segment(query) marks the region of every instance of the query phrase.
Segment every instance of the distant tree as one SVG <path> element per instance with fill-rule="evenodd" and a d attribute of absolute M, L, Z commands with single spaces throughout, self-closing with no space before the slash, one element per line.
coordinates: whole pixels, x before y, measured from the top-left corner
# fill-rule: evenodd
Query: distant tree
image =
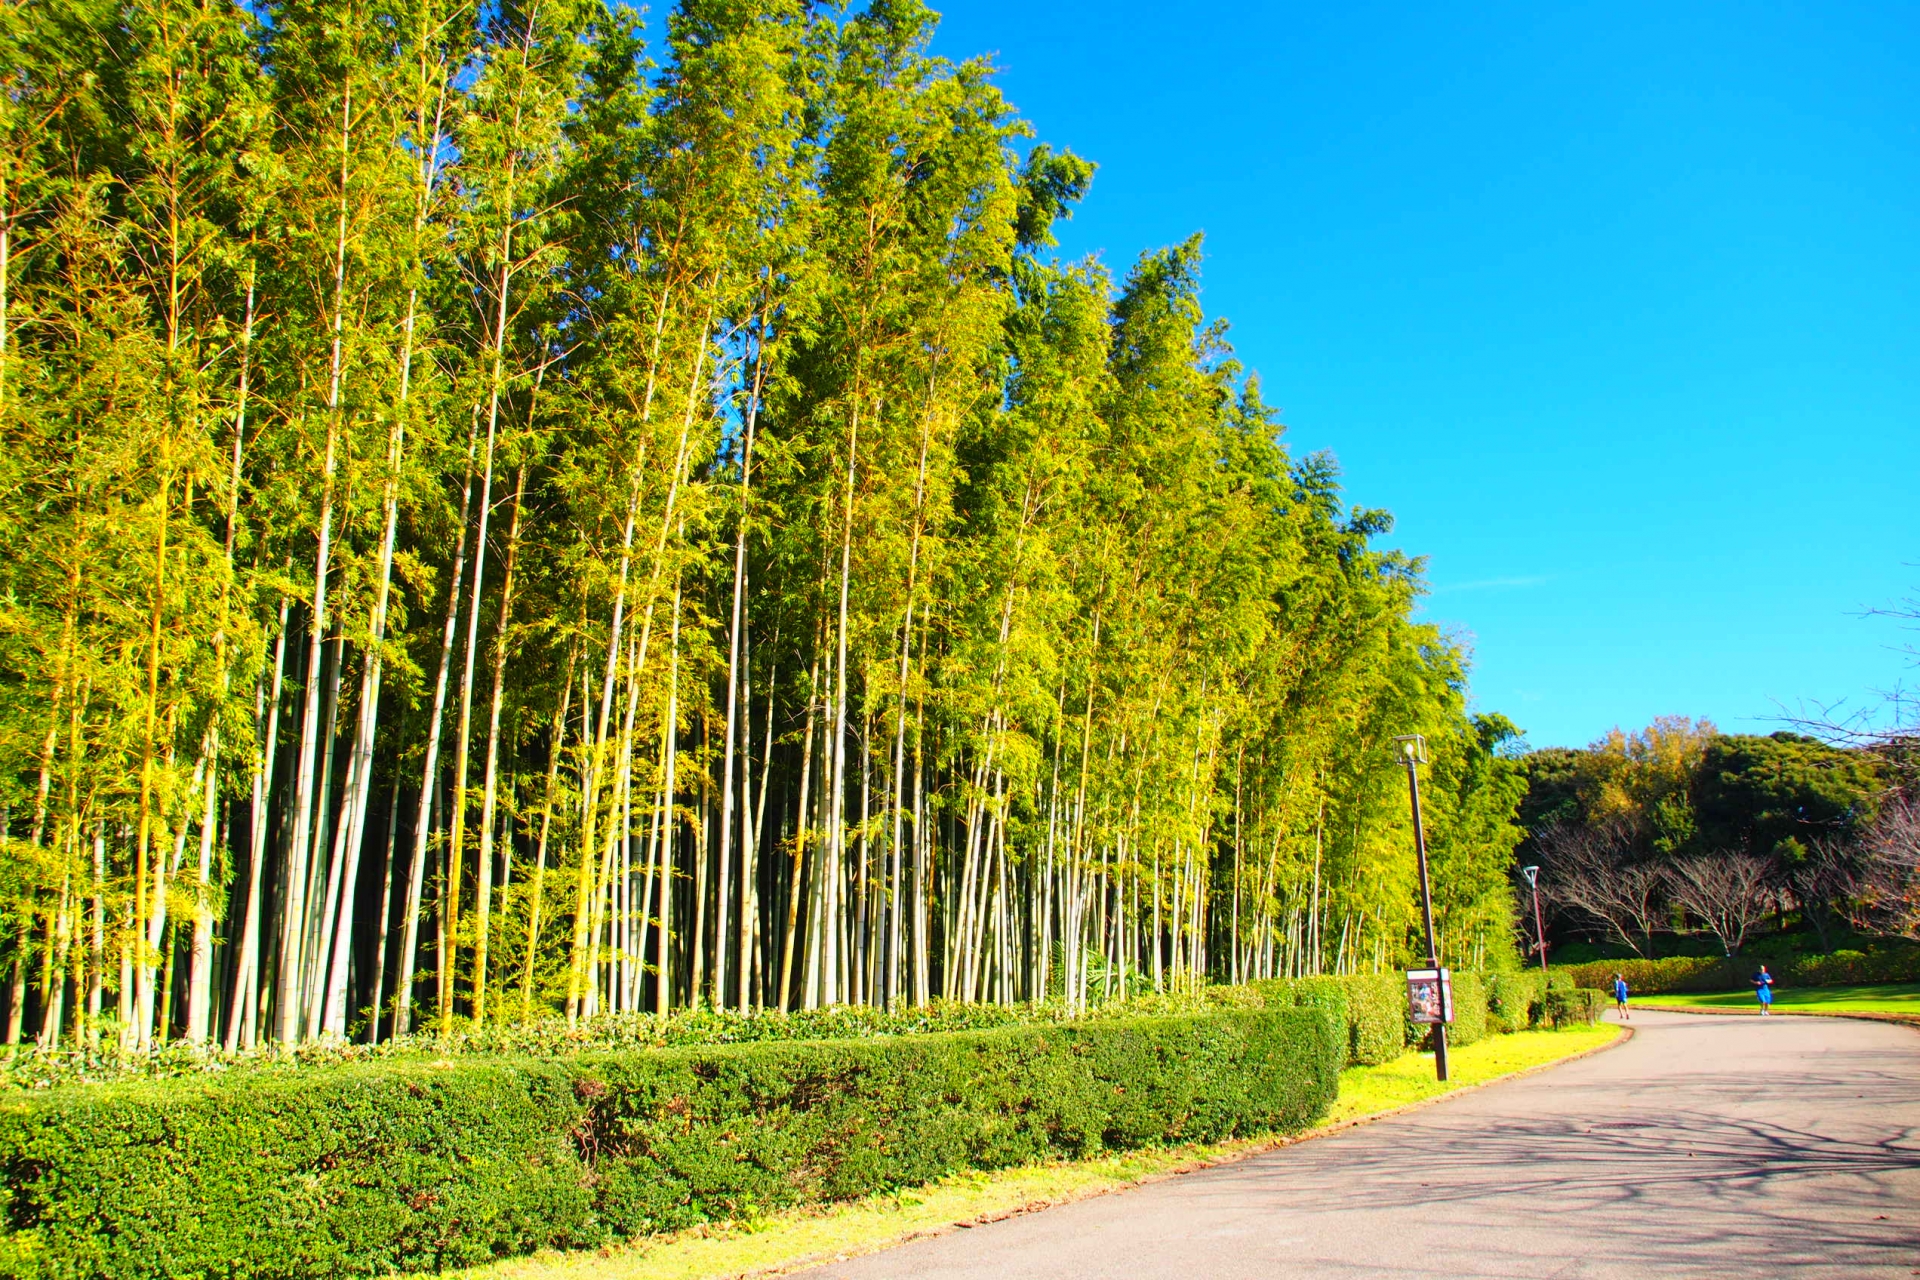
<path fill-rule="evenodd" d="M 1762 920 L 1775 899 L 1775 863 L 1747 852 L 1725 851 L 1692 856 L 1675 862 L 1668 872 L 1673 900 L 1717 937 L 1728 957 L 1738 954 L 1752 928 Z"/>
<path fill-rule="evenodd" d="M 1818 936 L 1822 950 L 1831 950 L 1833 929 L 1853 915 L 1859 915 L 1859 897 L 1864 888 L 1871 859 L 1865 857 L 1861 840 L 1838 836 L 1814 836 L 1803 845 L 1792 841 L 1791 858 L 1782 858 L 1779 871 L 1806 919 Z"/>
<path fill-rule="evenodd" d="M 1881 786 L 1877 760 L 1869 752 L 1835 747 L 1805 735 L 1782 731 L 1767 736 L 1723 735 L 1707 744 L 1691 793 L 1699 827 L 1696 845 L 1703 850 L 1744 850 L 1768 861 L 1776 883 L 1789 890 L 1825 946 L 1857 876 L 1857 839 L 1874 817 Z"/>
<path fill-rule="evenodd" d="M 1588 923 L 1598 923 L 1609 939 L 1624 944 L 1643 957 L 1653 957 L 1653 935 L 1665 922 L 1666 869 L 1656 862 L 1635 857 L 1631 829 L 1619 820 L 1600 824 L 1556 823 L 1535 834 L 1544 870 L 1542 893 L 1557 911 Z"/>
<path fill-rule="evenodd" d="M 1854 924 L 1874 932 L 1920 939 L 1920 804 L 1911 793 L 1897 793 L 1887 799 L 1858 844 L 1858 875 L 1854 883 Z"/>
<path fill-rule="evenodd" d="M 1698 823 L 1692 800 L 1692 785 L 1710 743 L 1718 736 L 1712 723 L 1704 719 L 1690 720 L 1685 717 L 1657 717 L 1646 729 L 1628 736 L 1616 728 L 1590 752 L 1596 777 L 1592 786 L 1591 812 L 1602 818 L 1618 816 L 1632 823 L 1643 850 L 1670 857 L 1687 849 L 1697 837 Z"/>
<path fill-rule="evenodd" d="M 1519 822 L 1532 833 L 1566 823 L 1605 826 L 1628 840 L 1637 856 L 1674 855 L 1686 849 L 1694 839 L 1699 825 L 1694 809 L 1693 787 L 1710 745 L 1719 738 L 1710 720 L 1659 716 L 1643 730 L 1628 732 L 1617 727 L 1585 749 L 1549 748 L 1529 753 L 1522 762 L 1529 789 L 1519 811 Z"/>
<path fill-rule="evenodd" d="M 1773 853 L 1786 859 L 1803 857 L 1810 838 L 1851 834 L 1871 822 L 1880 788 L 1878 764 L 1870 753 L 1837 748 L 1805 735 L 1782 731 L 1766 736 L 1731 735 L 1715 737 L 1707 745 L 1692 793 L 1702 842 L 1710 847 L 1743 848 L 1759 854 Z"/>
<path fill-rule="evenodd" d="M 1585 813 L 1580 789 L 1584 752 L 1576 749 L 1554 747 L 1530 751 L 1519 762 L 1527 788 L 1516 816 L 1520 826 L 1528 833 L 1541 832 L 1553 826 L 1584 821 Z M 1535 841 L 1530 833 L 1521 846 L 1522 857 L 1536 853 Z"/>

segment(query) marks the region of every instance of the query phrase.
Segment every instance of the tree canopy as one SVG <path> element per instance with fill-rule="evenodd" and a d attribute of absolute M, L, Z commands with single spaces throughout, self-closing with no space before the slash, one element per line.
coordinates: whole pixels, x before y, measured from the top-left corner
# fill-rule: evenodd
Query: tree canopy
<path fill-rule="evenodd" d="M 1903 898 L 1911 870 L 1887 865 L 1887 851 L 1901 844 L 1880 819 L 1888 796 L 1902 814 L 1906 802 L 1882 752 L 1837 746 L 1787 730 L 1765 735 L 1722 735 L 1708 721 L 1664 716 L 1635 734 L 1615 730 L 1585 750 L 1548 749 L 1525 756 L 1526 794 L 1517 811 L 1527 833 L 1521 852 L 1542 864 L 1549 894 L 1575 929 L 1598 925 L 1604 934 L 1644 952 L 1655 936 L 1688 919 L 1707 923 L 1731 951 L 1769 908 L 1780 913 L 1790 901 L 1824 941 L 1840 920 L 1878 929 L 1888 900 Z"/>

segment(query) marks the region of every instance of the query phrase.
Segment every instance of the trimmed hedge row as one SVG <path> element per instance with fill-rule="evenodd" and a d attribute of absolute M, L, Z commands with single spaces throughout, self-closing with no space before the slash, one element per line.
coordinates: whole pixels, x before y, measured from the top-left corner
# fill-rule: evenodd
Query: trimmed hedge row
<path fill-rule="evenodd" d="M 1866 952 L 1844 950 L 1825 955 L 1770 955 L 1757 951 L 1731 959 L 1715 957 L 1680 957 L 1593 962 L 1559 968 L 1579 987 L 1609 988 L 1614 972 L 1623 975 L 1634 993 L 1738 991 L 1749 987 L 1749 978 L 1761 964 L 1766 964 L 1780 986 L 1801 986 L 1920 982 L 1920 947 L 1891 945 Z"/>
<path fill-rule="evenodd" d="M 1310 1007 L 1330 1010 L 1344 1022 L 1346 1029 L 1346 1065 L 1376 1065 L 1397 1059 L 1407 1047 L 1405 981 L 1399 974 L 1343 975 L 1258 980 L 1247 985 L 1264 999 L 1268 1008 Z"/>
<path fill-rule="evenodd" d="M 1536 969 L 1517 972 L 1494 972 L 1486 974 L 1487 1012 L 1489 1026 L 1503 1034 L 1526 1030 L 1541 1023 L 1544 1016 L 1544 1000 L 1547 988 L 1547 977 Z"/>
<path fill-rule="evenodd" d="M 303 1277 L 448 1269 L 548 1247 L 571 1247 L 921 1183 L 959 1169 L 1003 1167 L 1049 1157 L 1301 1128 L 1323 1115 L 1335 1095 L 1347 1040 L 1330 1010 L 1298 1008 L 842 1041 L 745 1044 L 539 1059 L 367 1064 L 211 1082 L 176 1080 L 66 1089 L 0 1102 L 0 1167 L 8 1198 L 0 1274 L 45 1277 Z"/>
<path fill-rule="evenodd" d="M 1485 975 L 1475 972 L 1455 971 L 1452 975 L 1453 1009 L 1454 1019 L 1448 1030 L 1449 1045 L 1463 1047 L 1484 1039 L 1489 1032 L 1489 1001 Z"/>
<path fill-rule="evenodd" d="M 1347 1065 L 1377 1065 L 1397 1059 L 1407 1048 L 1424 1044 L 1430 1028 L 1407 1020 L 1405 978 L 1398 972 L 1378 975 L 1349 975 L 1261 980 L 1249 984 L 1272 1008 L 1317 1007 L 1336 1012 L 1346 1023 L 1348 1040 Z M 1506 981 L 1514 975 L 1453 972 L 1454 1021 L 1449 1029 L 1449 1043 L 1458 1046 L 1470 1045 L 1493 1033 L 1526 1029 L 1542 1022 L 1537 974 L 1522 979 L 1517 987 Z M 1496 990 L 1504 1002 L 1495 1010 Z"/>

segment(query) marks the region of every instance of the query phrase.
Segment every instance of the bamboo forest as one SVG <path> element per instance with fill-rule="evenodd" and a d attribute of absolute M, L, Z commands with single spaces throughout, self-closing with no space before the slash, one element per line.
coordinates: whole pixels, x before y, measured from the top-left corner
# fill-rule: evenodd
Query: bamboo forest
<path fill-rule="evenodd" d="M 1054 232 L 1092 188 L 1095 164 L 1032 135 L 983 61 L 934 56 L 935 13 L 910 0 L 839 11 L 791 0 L 689 0 L 656 17 L 588 0 L 0 0 L 0 968 L 8 1044 L 135 1054 L 178 1041 L 230 1053 L 674 1011 L 1044 1002 L 1071 1009 L 1255 977 L 1386 971 L 1420 951 L 1412 821 L 1394 736 L 1425 734 L 1433 760 L 1422 779 L 1442 950 L 1457 965 L 1513 965 L 1518 729 L 1470 706 L 1465 642 L 1420 619 L 1424 561 L 1385 545 L 1392 518 L 1349 502 L 1330 454 L 1299 453 L 1201 297 L 1199 237 L 1118 265 L 1060 258 Z"/>

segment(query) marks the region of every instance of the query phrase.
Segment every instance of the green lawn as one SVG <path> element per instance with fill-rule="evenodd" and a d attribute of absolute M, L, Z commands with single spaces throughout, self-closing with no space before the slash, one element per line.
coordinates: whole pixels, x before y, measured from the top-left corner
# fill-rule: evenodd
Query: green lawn
<path fill-rule="evenodd" d="M 1781 1011 L 1850 1012 L 1882 1012 L 1920 1015 L 1920 984 L 1802 987 L 1775 987 L 1774 1008 Z M 1636 997 L 1636 1002 L 1654 1006 L 1758 1009 L 1758 1002 L 1752 991 L 1724 993 L 1669 993 Z"/>
<path fill-rule="evenodd" d="M 1110 1192 L 1144 1181 L 1251 1155 L 1284 1143 L 1288 1138 L 1258 1137 L 1217 1144 L 1152 1149 L 996 1171 L 959 1173 L 931 1184 L 846 1203 L 785 1211 L 758 1221 L 700 1228 L 594 1251 L 539 1254 L 457 1273 L 458 1280 L 703 1280 L 784 1274 L 804 1266 L 871 1252 L 917 1236 Z M 1490 1037 L 1451 1055 L 1452 1081 L 1444 1086 L 1434 1081 L 1432 1054 L 1410 1054 L 1383 1066 L 1350 1068 L 1342 1072 L 1340 1095 L 1321 1130 L 1551 1063 L 1610 1044 L 1623 1029 L 1611 1024 Z"/>

